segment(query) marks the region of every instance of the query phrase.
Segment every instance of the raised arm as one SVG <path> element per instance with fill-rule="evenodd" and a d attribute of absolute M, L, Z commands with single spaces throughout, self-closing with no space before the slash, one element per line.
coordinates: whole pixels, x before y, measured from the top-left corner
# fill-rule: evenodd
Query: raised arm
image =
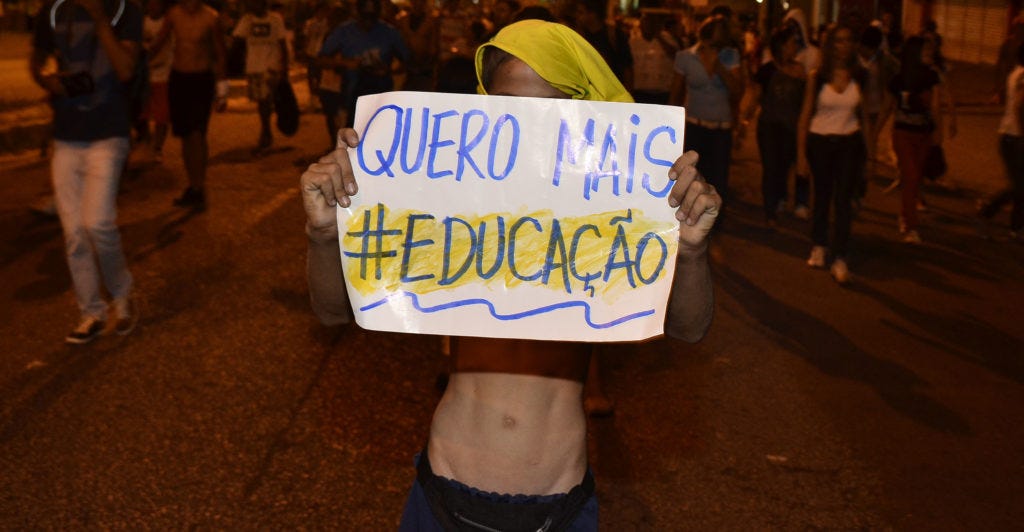
<path fill-rule="evenodd" d="M 722 199 L 718 192 L 700 176 L 695 167 L 698 157 L 696 152 L 691 151 L 682 155 L 674 164 L 670 170 L 669 176 L 676 181 L 669 196 L 669 205 L 676 209 L 676 218 L 680 221 L 677 264 L 669 301 L 665 329 L 669 336 L 689 342 L 699 341 L 711 325 L 714 305 L 713 288 L 707 256 L 709 234 L 721 209 Z"/>
<path fill-rule="evenodd" d="M 93 20 L 97 39 L 101 47 L 107 56 L 119 80 L 124 81 L 131 79 L 134 74 L 135 64 L 138 58 L 139 42 L 131 40 L 120 40 L 115 33 L 108 15 L 101 0 L 75 0 L 88 13 Z"/>
<path fill-rule="evenodd" d="M 351 129 L 343 129 L 338 133 L 339 147 L 312 165 L 301 175 L 301 192 L 305 211 L 307 216 L 306 231 L 308 239 L 307 258 L 307 277 L 313 311 L 324 325 L 336 325 L 348 323 L 353 319 L 345 285 L 341 263 L 336 214 L 336 206 L 348 207 L 351 203 L 350 196 L 357 192 L 357 186 L 346 148 L 356 146 L 359 141 L 357 133 Z"/>

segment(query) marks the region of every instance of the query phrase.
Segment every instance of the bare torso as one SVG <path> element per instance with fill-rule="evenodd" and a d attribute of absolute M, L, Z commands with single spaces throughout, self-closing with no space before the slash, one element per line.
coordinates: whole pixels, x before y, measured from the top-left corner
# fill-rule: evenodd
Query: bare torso
<path fill-rule="evenodd" d="M 454 347 L 454 369 L 447 388 L 434 414 L 428 446 L 429 458 L 435 474 L 458 481 L 481 490 L 503 493 L 542 495 L 567 492 L 581 481 L 586 469 L 586 421 L 581 401 L 582 381 L 586 373 L 590 347 L 584 344 L 479 338 L 457 338 Z"/>
<path fill-rule="evenodd" d="M 216 56 L 214 39 L 219 38 L 219 34 L 217 30 L 218 15 L 216 11 L 206 5 L 200 5 L 196 10 L 192 11 L 179 6 L 172 7 L 168 12 L 168 21 L 174 36 L 174 49 L 172 69 L 181 72 L 203 72 L 213 70 Z"/>

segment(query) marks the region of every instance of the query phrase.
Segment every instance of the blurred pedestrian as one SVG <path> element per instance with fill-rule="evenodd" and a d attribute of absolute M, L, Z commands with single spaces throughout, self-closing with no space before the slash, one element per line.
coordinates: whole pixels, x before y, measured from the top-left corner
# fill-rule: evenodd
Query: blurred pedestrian
<path fill-rule="evenodd" d="M 129 149 L 132 119 L 129 115 L 124 85 L 134 74 L 141 47 L 142 15 L 135 3 L 125 0 L 110 5 L 100 0 L 79 0 L 74 2 L 53 3 L 49 10 L 50 17 L 35 26 L 30 67 L 33 79 L 49 93 L 53 109 L 54 143 L 51 171 L 57 209 L 64 235 L 66 256 L 80 313 L 80 321 L 64 339 L 71 344 L 88 343 L 107 330 L 107 319 L 113 318 L 113 331 L 122 336 L 131 332 L 138 319 L 131 300 L 132 278 L 127 266 L 116 221 L 116 204 L 119 181 Z M 58 73 L 44 75 L 43 68 L 50 57 L 57 60 Z M 112 298 L 112 316 L 108 316 L 108 305 L 101 294 L 102 289 Z"/>
<path fill-rule="evenodd" d="M 346 124 L 347 116 L 343 103 L 343 87 L 344 83 L 342 74 L 345 65 L 352 62 L 344 59 L 340 51 L 336 51 L 331 54 L 321 54 L 322 46 L 311 60 L 311 64 L 315 63 L 320 70 L 317 96 L 320 102 L 322 111 L 325 117 L 331 149 L 335 147 L 337 131 Z M 333 6 L 330 11 L 328 18 L 329 34 L 349 19 L 347 8 L 343 6 Z"/>
<path fill-rule="evenodd" d="M 1000 47 L 996 65 L 996 70 L 994 78 L 994 88 L 991 102 L 1001 104 L 1005 102 L 1007 96 L 1005 92 L 1007 76 L 1016 68 L 1016 52 L 1020 45 L 1024 43 L 1024 15 L 1018 15 L 1011 23 L 1009 34 Z"/>
<path fill-rule="evenodd" d="M 143 46 L 147 53 L 150 82 L 149 94 L 143 113 L 143 119 L 146 123 L 147 139 L 154 160 L 158 162 L 162 161 L 162 151 L 170 123 L 170 114 L 168 96 L 168 81 L 171 69 L 173 42 L 157 52 L 153 51 L 153 46 L 164 27 L 166 20 L 166 8 L 164 0 L 146 0 L 146 15 L 143 22 Z M 149 121 L 153 126 L 152 135 L 148 134 Z"/>
<path fill-rule="evenodd" d="M 898 227 L 904 242 L 915 244 L 921 242 L 918 226 L 918 206 L 919 190 L 930 148 L 942 145 L 941 80 L 937 71 L 931 67 L 935 49 L 933 43 L 918 35 L 905 40 L 900 70 L 888 86 L 896 101 L 893 131 L 893 146 L 897 155 L 902 199 Z"/>
<path fill-rule="evenodd" d="M 309 111 L 318 111 L 317 98 L 321 74 L 321 68 L 317 62 L 319 51 L 327 34 L 332 28 L 329 24 L 329 18 L 331 7 L 327 2 L 321 1 L 316 4 L 312 15 L 305 22 L 302 29 L 302 60 L 307 64 L 307 85 L 310 96 Z"/>
<path fill-rule="evenodd" d="M 257 103 L 260 123 L 260 131 L 254 154 L 263 154 L 271 146 L 273 138 L 271 120 L 274 109 L 275 95 L 280 83 L 287 80 L 289 64 L 285 25 L 281 16 L 269 12 L 267 0 L 247 0 L 248 11 L 241 19 L 233 31 L 233 38 L 246 40 L 246 68 L 249 98 Z"/>
<path fill-rule="evenodd" d="M 863 89 L 863 107 L 867 156 L 866 175 L 862 175 L 855 194 L 855 201 L 858 202 L 866 194 L 867 176 L 875 174 L 879 138 L 882 130 L 892 113 L 893 103 L 892 95 L 888 88 L 890 82 L 899 70 L 899 62 L 882 47 L 883 34 L 879 28 L 869 25 L 861 34 L 857 50 L 858 58 L 865 75 L 865 85 Z"/>
<path fill-rule="evenodd" d="M 405 10 L 399 14 L 396 26 L 402 34 L 412 56 L 408 66 L 406 79 L 403 89 L 413 91 L 430 91 L 435 90 L 435 79 L 437 75 L 438 39 L 438 19 L 431 10 L 427 0 L 412 0 Z M 437 77 L 438 82 L 443 81 Z"/>
<path fill-rule="evenodd" d="M 628 36 L 619 31 L 616 26 L 608 24 L 606 20 L 607 4 L 604 0 L 576 0 L 574 29 L 590 43 L 602 56 L 622 83 L 627 87 L 632 85 L 633 67 L 633 58 L 629 48 Z"/>
<path fill-rule="evenodd" d="M 351 125 L 354 115 L 356 102 L 359 96 L 390 91 L 394 86 L 393 62 L 397 60 L 401 68 L 408 66 L 409 52 L 398 30 L 380 19 L 381 9 L 381 0 L 358 0 L 356 19 L 343 23 L 328 35 L 320 52 L 321 57 L 339 56 L 338 66 L 343 67 L 343 108 L 346 114 L 345 123 Z"/>
<path fill-rule="evenodd" d="M 815 268 L 825 268 L 830 242 L 833 255 L 830 273 L 838 283 L 845 284 L 851 279 L 847 260 L 852 220 L 852 197 L 865 160 L 865 144 L 863 118 L 861 113 L 864 78 L 855 53 L 855 44 L 852 29 L 842 25 L 835 25 L 827 32 L 821 68 L 811 73 L 807 84 L 798 127 L 797 162 L 797 174 L 812 174 L 814 195 L 812 229 L 813 246 L 806 264 Z M 834 205 L 834 222 L 830 224 L 830 211 Z"/>
<path fill-rule="evenodd" d="M 226 52 L 219 14 L 200 0 L 182 0 L 168 10 L 164 30 L 153 47 L 154 53 L 158 53 L 173 41 L 173 58 L 168 83 L 168 94 L 172 131 L 182 142 L 182 154 L 189 185 L 175 201 L 173 205 L 202 211 L 206 208 L 205 184 L 208 161 L 208 149 L 207 130 L 215 96 L 221 105 L 226 102 L 228 84 L 224 77 Z"/>
<path fill-rule="evenodd" d="M 1005 93 L 1005 110 L 998 129 L 999 137 L 999 149 L 1011 185 L 983 203 L 979 213 L 984 220 L 989 220 L 1008 202 L 1012 202 L 1013 208 L 1011 216 L 1011 238 L 1020 239 L 1024 230 L 1024 42 L 1017 47 L 1016 67 L 1007 75 Z"/>
<path fill-rule="evenodd" d="M 630 91 L 637 103 L 668 104 L 674 73 L 674 57 L 681 47 L 672 34 L 665 29 L 660 16 L 646 11 L 641 16 L 638 26 L 631 32 L 629 46 L 633 62 L 633 82 Z"/>
<path fill-rule="evenodd" d="M 760 108 L 760 114 L 757 123 L 757 138 L 762 167 L 762 195 L 766 224 L 771 228 L 776 225 L 778 214 L 785 204 L 788 175 L 796 159 L 797 151 L 797 127 L 806 90 L 807 73 L 802 63 L 797 60 L 797 53 L 801 50 L 799 29 L 791 25 L 782 25 L 772 32 L 769 41 L 772 60 L 760 67 L 753 78 L 751 100 L 753 104 L 747 106 L 745 122 L 749 123 Z M 805 175 L 803 179 L 798 178 L 795 183 L 795 194 L 797 206 L 806 210 L 809 203 L 809 184 Z"/>
<path fill-rule="evenodd" d="M 675 72 L 669 104 L 686 106 L 685 149 L 700 152 L 697 169 L 720 194 L 725 202 L 729 202 L 729 170 L 736 114 L 732 103 L 737 95 L 743 92 L 740 51 L 729 46 L 728 22 L 720 17 L 708 17 L 699 28 L 697 44 L 676 54 L 674 65 Z"/>

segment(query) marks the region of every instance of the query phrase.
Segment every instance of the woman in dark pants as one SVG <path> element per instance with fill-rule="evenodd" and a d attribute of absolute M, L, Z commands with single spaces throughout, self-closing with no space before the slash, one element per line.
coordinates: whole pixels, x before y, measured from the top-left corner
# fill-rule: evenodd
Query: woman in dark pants
<path fill-rule="evenodd" d="M 698 30 L 699 41 L 695 46 L 678 52 L 675 59 L 675 74 L 670 95 L 670 104 L 686 106 L 685 150 L 694 150 L 701 154 L 697 165 L 698 171 L 717 189 L 724 201 L 728 201 L 728 180 L 734 121 L 732 102 L 738 100 L 743 90 L 743 81 L 739 50 L 729 47 L 728 21 L 720 16 L 714 16 L 707 19 Z"/>
<path fill-rule="evenodd" d="M 788 174 L 796 159 L 797 126 L 806 88 L 807 74 L 803 65 L 795 59 L 800 50 L 798 29 L 788 25 L 777 28 L 771 35 L 770 44 L 773 60 L 760 67 L 753 79 L 751 100 L 757 104 L 751 106 L 744 123 L 748 123 L 760 107 L 760 115 L 757 126 L 757 141 L 762 164 L 762 191 L 765 217 L 768 227 L 775 227 L 780 204 L 785 201 Z M 798 204 L 805 203 L 809 187 L 798 178 L 796 185 Z M 798 199 L 804 197 L 803 203 Z"/>
<path fill-rule="evenodd" d="M 831 244 L 834 259 L 830 271 L 837 282 L 844 284 L 849 281 L 850 274 L 846 258 L 851 229 L 852 213 L 851 202 L 866 154 L 863 121 L 860 110 L 862 95 L 861 89 L 863 76 L 854 51 L 853 33 L 849 27 L 835 25 L 827 32 L 822 66 L 812 73 L 807 84 L 798 130 L 798 174 L 810 170 L 813 177 L 814 197 L 812 232 L 813 247 L 807 262 L 810 267 L 824 268 L 829 245 L 830 215 L 831 205 L 836 206 Z"/>

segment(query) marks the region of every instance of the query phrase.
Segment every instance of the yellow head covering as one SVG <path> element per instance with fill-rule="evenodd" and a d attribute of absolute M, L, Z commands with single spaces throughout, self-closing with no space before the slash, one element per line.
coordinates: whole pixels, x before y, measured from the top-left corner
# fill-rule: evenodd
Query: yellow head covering
<path fill-rule="evenodd" d="M 481 79 L 484 52 L 487 47 L 495 47 L 508 52 L 528 65 L 546 81 L 573 99 L 622 102 L 633 102 L 632 98 L 600 55 L 583 37 L 564 25 L 540 20 L 529 19 L 517 22 L 502 29 L 494 38 L 477 49 L 475 60 L 480 94 L 487 94 Z"/>

